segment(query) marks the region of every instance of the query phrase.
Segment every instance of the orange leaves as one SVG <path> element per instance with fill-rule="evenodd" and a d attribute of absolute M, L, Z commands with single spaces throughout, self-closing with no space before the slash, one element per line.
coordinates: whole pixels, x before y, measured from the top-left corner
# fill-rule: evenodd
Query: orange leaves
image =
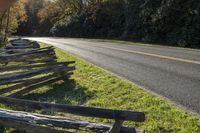
<path fill-rule="evenodd" d="M 37 15 L 39 18 L 41 23 L 48 19 L 51 23 L 56 23 L 54 22 L 58 20 L 62 13 L 63 13 L 61 8 L 60 7 L 57 3 L 58 2 L 52 1 L 45 0 L 43 4 L 43 8 L 41 8 L 41 11 L 40 9 Z"/>
<path fill-rule="evenodd" d="M 1 15 L 0 20 L 1 20 L 0 23 L 0 30 L 1 34 L 8 34 L 16 32 L 16 30 L 18 27 L 19 23 L 26 21 L 27 19 L 28 18 L 26 14 L 25 7 L 27 0 L 20 0 L 16 1 L 11 7 L 8 8 L 10 8 L 9 13 L 5 12 L 5 13 Z M 5 32 L 7 33 L 4 33 Z"/>
<path fill-rule="evenodd" d="M 25 6 L 27 2 L 27 0 L 19 0 L 12 6 L 11 11 L 11 16 L 17 18 L 18 22 L 23 22 L 27 21 L 27 17 L 28 18 L 25 10 Z"/>

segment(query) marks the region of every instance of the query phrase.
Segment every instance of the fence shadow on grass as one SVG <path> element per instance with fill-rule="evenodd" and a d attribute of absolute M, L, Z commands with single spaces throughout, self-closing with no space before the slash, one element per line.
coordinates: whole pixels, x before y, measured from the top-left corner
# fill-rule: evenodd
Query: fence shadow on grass
<path fill-rule="evenodd" d="M 41 88 L 37 90 L 33 93 L 27 94 L 28 95 L 17 97 L 20 99 L 33 100 L 37 101 L 54 103 L 63 104 L 78 105 L 82 105 L 87 102 L 87 100 L 95 96 L 95 94 L 89 91 L 88 90 L 86 87 L 81 86 L 75 81 L 72 80 L 72 81 L 65 80 L 63 83 L 63 81 L 47 86 L 47 91 L 38 91 L 44 89 L 44 88 Z M 0 133 L 6 133 L 7 130 L 12 128 L 5 128 L 5 127 L 0 125 Z M 24 111 L 32 111 L 31 109 L 29 110 L 28 108 L 26 109 L 18 107 L 12 107 L 12 109 L 14 109 Z M 27 132 L 14 129 L 11 133 L 27 133 Z M 50 113 L 44 112 L 40 112 L 43 114 L 48 114 Z M 53 115 L 55 113 L 53 112 L 49 114 Z M 45 88 L 46 89 L 46 86 Z"/>
<path fill-rule="evenodd" d="M 47 87 L 49 88 L 47 91 L 43 92 L 37 92 L 29 94 L 25 96 L 20 97 L 20 98 L 25 99 L 33 100 L 37 101 L 55 103 L 63 104 L 78 105 L 83 105 L 88 99 L 92 98 L 95 94 L 89 91 L 88 90 L 88 89 L 76 83 L 76 81 L 66 81 L 64 82 L 56 83 L 50 86 Z"/>

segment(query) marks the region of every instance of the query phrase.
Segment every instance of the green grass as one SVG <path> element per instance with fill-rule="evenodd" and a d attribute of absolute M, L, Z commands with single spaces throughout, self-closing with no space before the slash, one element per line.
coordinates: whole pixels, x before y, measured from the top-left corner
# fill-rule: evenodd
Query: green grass
<path fill-rule="evenodd" d="M 145 112 L 146 116 L 146 122 L 140 123 L 126 122 L 125 125 L 132 127 L 136 127 L 143 128 L 148 133 L 199 133 L 200 131 L 200 120 L 198 117 L 184 111 L 174 106 L 166 101 L 159 98 L 150 93 L 145 91 L 139 87 L 123 80 L 96 66 L 63 51 L 56 49 L 56 51 L 59 61 L 76 61 L 76 70 L 73 76 L 74 82 L 59 82 L 53 85 L 43 87 L 23 97 L 23 98 L 35 100 L 46 101 L 53 103 L 61 103 L 75 105 L 82 105 L 103 108 L 118 109 L 123 110 L 140 111 Z M 103 119 L 94 119 L 88 118 L 88 120 L 93 121 L 102 122 L 106 122 L 110 123 L 111 121 Z"/>

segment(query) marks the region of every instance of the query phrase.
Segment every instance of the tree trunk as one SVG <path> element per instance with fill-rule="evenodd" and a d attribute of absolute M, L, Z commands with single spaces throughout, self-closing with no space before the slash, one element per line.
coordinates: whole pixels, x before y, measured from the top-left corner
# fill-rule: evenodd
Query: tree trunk
<path fill-rule="evenodd" d="M 4 40 L 4 44 L 6 41 L 9 29 L 9 25 L 10 17 L 10 8 L 8 9 L 7 18 L 7 22 L 5 31 Z"/>
<path fill-rule="evenodd" d="M 6 12 L 3 12 L 0 19 L 0 31 L 1 33 L 3 22 L 4 18 L 6 14 Z"/>
<path fill-rule="evenodd" d="M 3 36 L 2 32 L 3 26 L 4 16 L 5 18 L 6 12 L 3 12 L 0 19 L 0 48 L 2 44 L 4 39 Z"/>

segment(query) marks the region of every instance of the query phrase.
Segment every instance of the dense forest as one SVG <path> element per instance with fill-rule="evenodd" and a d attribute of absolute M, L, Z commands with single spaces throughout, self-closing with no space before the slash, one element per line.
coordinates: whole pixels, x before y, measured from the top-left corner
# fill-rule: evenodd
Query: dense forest
<path fill-rule="evenodd" d="M 76 37 L 121 39 L 139 41 L 150 43 L 159 43 L 167 45 L 172 45 L 186 47 L 200 47 L 200 3 L 196 0 L 19 0 L 24 5 L 19 8 L 24 8 L 25 14 L 21 13 L 16 17 L 19 21 L 11 31 L 17 35 L 47 36 Z M 12 23 L 15 22 L 13 18 Z"/>

